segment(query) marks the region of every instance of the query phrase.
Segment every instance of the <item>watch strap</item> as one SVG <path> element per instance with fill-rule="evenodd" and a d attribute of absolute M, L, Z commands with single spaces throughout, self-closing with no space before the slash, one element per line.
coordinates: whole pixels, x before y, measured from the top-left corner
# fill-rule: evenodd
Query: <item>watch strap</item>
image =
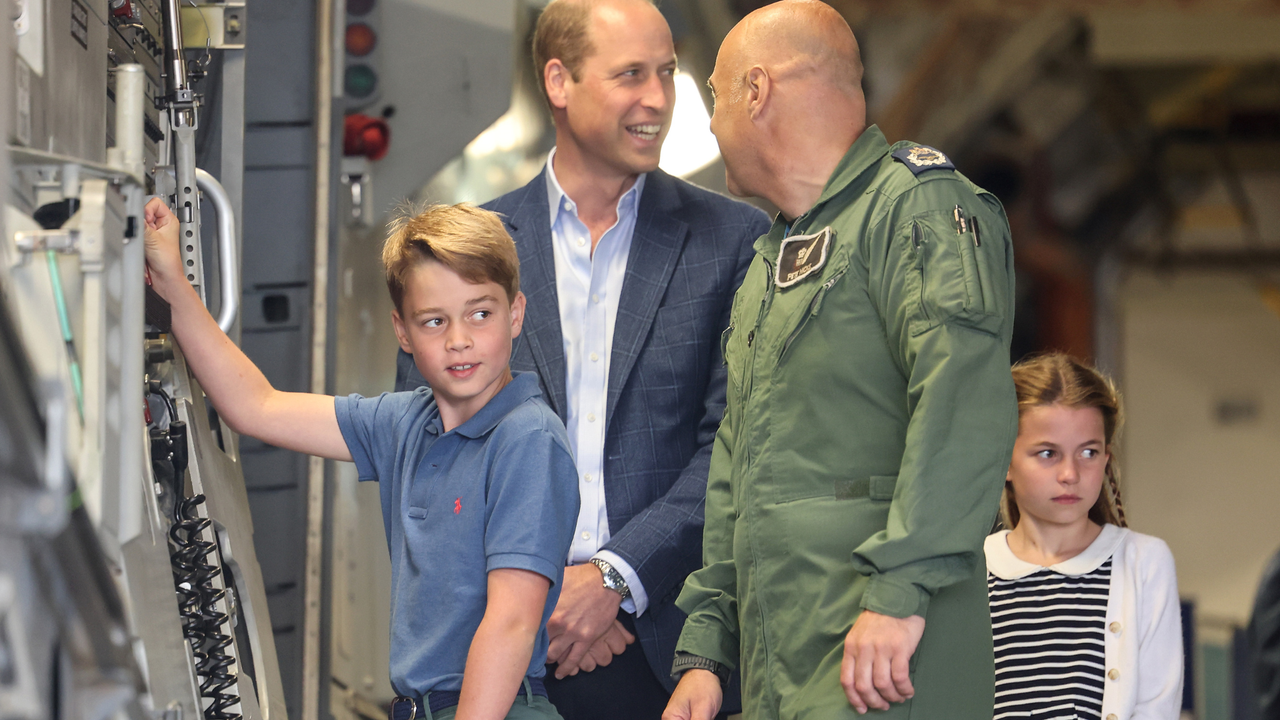
<path fill-rule="evenodd" d="M 596 566 L 601 572 L 603 577 L 603 585 L 605 588 L 616 592 L 625 600 L 631 597 L 631 591 L 625 579 L 618 570 L 613 567 L 610 563 L 600 558 L 591 558 L 590 562 Z"/>
<path fill-rule="evenodd" d="M 727 687 L 731 673 L 730 668 L 714 660 L 686 652 L 677 652 L 672 667 L 671 677 L 678 682 L 686 671 L 694 669 L 700 669 L 709 671 L 716 675 L 722 687 Z"/>

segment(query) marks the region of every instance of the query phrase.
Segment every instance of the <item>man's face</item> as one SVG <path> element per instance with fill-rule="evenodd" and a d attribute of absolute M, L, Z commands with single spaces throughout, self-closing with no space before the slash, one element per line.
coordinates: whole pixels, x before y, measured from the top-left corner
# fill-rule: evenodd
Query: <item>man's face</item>
<path fill-rule="evenodd" d="M 731 193 L 740 196 L 750 195 L 750 172 L 755 154 L 752 150 L 752 129 L 741 79 L 737 35 L 732 31 L 723 43 L 717 56 L 715 67 L 708 83 L 714 99 L 710 128 L 717 140 L 725 167 L 727 187 Z"/>
<path fill-rule="evenodd" d="M 508 368 L 513 338 L 521 331 L 525 297 L 518 293 L 514 302 L 508 302 L 505 290 L 495 282 L 471 283 L 437 261 L 424 261 L 410 274 L 399 311 L 393 311 L 393 322 L 401 348 L 413 355 L 417 367 L 433 391 L 442 411 L 447 405 L 467 419 L 486 404 L 511 379 Z"/>
<path fill-rule="evenodd" d="M 567 131 L 561 140 L 574 144 L 585 161 L 597 164 L 599 170 L 619 175 L 633 175 L 654 170 L 658 167 L 662 143 L 669 129 L 675 102 L 674 78 L 676 59 L 671 33 L 661 13 L 646 3 L 630 1 L 598 4 L 592 11 L 589 34 L 594 50 L 583 62 L 577 82 L 566 74 L 564 101 Z"/>

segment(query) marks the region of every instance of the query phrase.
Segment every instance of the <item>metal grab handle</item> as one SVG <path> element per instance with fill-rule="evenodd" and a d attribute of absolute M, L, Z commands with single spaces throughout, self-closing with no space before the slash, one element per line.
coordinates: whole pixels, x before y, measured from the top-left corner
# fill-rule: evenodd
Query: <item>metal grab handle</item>
<path fill-rule="evenodd" d="M 196 168 L 196 185 L 212 200 L 217 216 L 221 287 L 221 310 L 217 322 L 222 331 L 229 334 L 234 323 L 239 309 L 240 281 L 239 275 L 240 269 L 237 259 L 237 249 L 234 212 L 230 199 L 225 190 L 218 180 L 205 170 Z"/>

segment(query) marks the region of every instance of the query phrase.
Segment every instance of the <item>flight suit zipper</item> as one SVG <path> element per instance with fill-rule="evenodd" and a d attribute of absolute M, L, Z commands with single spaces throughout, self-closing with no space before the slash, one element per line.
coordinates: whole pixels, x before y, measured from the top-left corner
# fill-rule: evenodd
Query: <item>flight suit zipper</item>
<path fill-rule="evenodd" d="M 754 338 L 767 311 L 772 294 L 773 286 L 773 279 L 771 274 L 767 274 L 765 292 L 759 304 L 757 315 L 752 327 L 747 336 L 747 347 L 749 351 L 743 384 L 742 399 L 749 404 L 754 385 L 754 366 L 757 352 L 753 347 Z M 751 456 L 748 452 L 748 468 L 750 465 Z M 749 431 L 743 435 L 749 435 Z"/>

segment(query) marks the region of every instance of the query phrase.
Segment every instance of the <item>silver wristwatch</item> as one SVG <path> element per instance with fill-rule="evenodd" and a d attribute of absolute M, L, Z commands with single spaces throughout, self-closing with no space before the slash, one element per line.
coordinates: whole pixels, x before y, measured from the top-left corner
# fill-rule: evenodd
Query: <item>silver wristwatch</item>
<path fill-rule="evenodd" d="M 603 587 L 618 593 L 624 601 L 631 597 L 631 591 L 621 573 L 605 560 L 598 558 L 591 558 L 590 562 L 596 566 L 601 572 L 603 577 Z"/>

